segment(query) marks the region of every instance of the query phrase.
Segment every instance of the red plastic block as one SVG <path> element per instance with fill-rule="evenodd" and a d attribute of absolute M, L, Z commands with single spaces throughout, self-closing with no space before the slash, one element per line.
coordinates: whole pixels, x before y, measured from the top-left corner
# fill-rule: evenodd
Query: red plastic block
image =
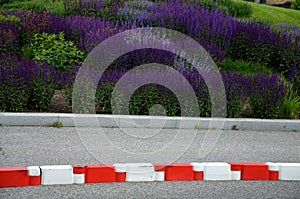
<path fill-rule="evenodd" d="M 126 178 L 126 172 L 117 172 L 116 175 L 116 182 L 125 182 Z"/>
<path fill-rule="evenodd" d="M 85 172 L 86 168 L 84 168 L 88 165 L 84 164 L 74 164 L 76 165 L 72 165 L 73 169 L 73 174 L 85 174 Z"/>
<path fill-rule="evenodd" d="M 241 171 L 242 169 L 242 164 L 244 163 L 234 162 L 229 162 L 229 163 L 231 167 L 231 171 Z"/>
<path fill-rule="evenodd" d="M 41 183 L 41 176 L 29 176 L 29 186 L 39 186 Z"/>
<path fill-rule="evenodd" d="M 168 165 L 167 165 L 165 169 L 165 180 L 168 181 L 190 181 L 194 179 L 194 174 L 193 167 L 191 164 L 187 163 L 173 163 Z"/>
<path fill-rule="evenodd" d="M 115 182 L 116 180 L 116 174 L 113 165 L 103 164 L 96 164 L 92 165 L 86 165 L 85 170 L 85 182 L 88 183 L 93 183 L 110 182 Z"/>
<path fill-rule="evenodd" d="M 203 171 L 194 171 L 194 180 L 203 180 Z"/>
<path fill-rule="evenodd" d="M 29 184 L 29 180 L 28 171 L 26 167 L 9 167 L 5 168 L 0 168 L 0 187 L 5 187 L 22 186 L 28 186 Z"/>
<path fill-rule="evenodd" d="M 279 172 L 277 171 L 269 171 L 269 179 L 272 180 L 278 180 Z"/>
<path fill-rule="evenodd" d="M 242 165 L 241 176 L 241 180 L 269 180 L 269 174 L 268 165 L 264 164 L 266 163 L 254 162 L 247 162 L 245 163 L 239 163 Z"/>

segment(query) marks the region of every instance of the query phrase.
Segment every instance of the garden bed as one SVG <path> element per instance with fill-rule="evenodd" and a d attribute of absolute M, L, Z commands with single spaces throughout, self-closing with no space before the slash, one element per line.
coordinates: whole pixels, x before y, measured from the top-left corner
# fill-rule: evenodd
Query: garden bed
<path fill-rule="evenodd" d="M 72 93 L 74 89 L 74 82 L 80 65 L 92 49 L 105 40 L 119 33 L 139 27 L 147 27 L 151 26 L 172 29 L 188 35 L 204 47 L 218 66 L 225 88 L 227 113 L 225 117 L 286 118 L 297 118 L 300 104 L 300 57 L 300 29 L 296 25 L 286 24 L 276 25 L 251 19 L 252 8 L 249 4 L 228 0 L 218 0 L 218 4 L 207 1 L 200 1 L 187 3 L 179 1 L 139 1 L 139 3 L 131 3 L 124 1 L 74 1 L 69 0 L 56 2 L 64 8 L 56 12 L 38 7 L 19 10 L 5 5 L 0 18 L 0 107 L 0 111 L 30 112 L 34 111 L 47 112 L 71 112 L 72 103 L 79 103 L 72 101 Z M 114 87 L 121 77 L 136 66 L 147 63 L 155 62 L 170 66 L 184 76 L 193 89 L 196 96 L 201 117 L 210 117 L 212 113 L 212 101 L 208 87 L 202 76 L 185 60 L 178 60 L 177 56 L 169 52 L 156 49 L 145 49 L 130 52 L 120 57 L 111 64 L 97 83 L 95 96 L 85 96 L 90 87 L 83 82 L 75 92 L 84 99 L 86 104 L 79 104 L 80 113 L 91 113 L 90 106 L 95 101 L 97 113 L 111 114 L 113 110 L 122 115 L 121 105 L 125 102 L 123 97 L 126 92 L 126 88 L 115 99 L 117 103 L 111 104 Z M 168 116 L 179 116 L 186 112 L 193 116 L 197 111 L 182 108 L 177 96 L 168 89 L 160 85 L 145 85 L 134 92 L 129 101 L 129 113 L 136 115 L 147 115 L 153 105 L 160 104 L 164 107 Z M 165 72 L 158 73 L 152 71 L 148 73 L 137 73 L 131 82 L 137 83 L 149 76 L 153 76 L 170 81 L 176 79 Z M 185 95 L 182 82 L 173 82 L 175 87 Z M 188 102 L 192 99 L 186 95 L 181 98 Z M 98 74 L 92 70 L 88 73 Z"/>

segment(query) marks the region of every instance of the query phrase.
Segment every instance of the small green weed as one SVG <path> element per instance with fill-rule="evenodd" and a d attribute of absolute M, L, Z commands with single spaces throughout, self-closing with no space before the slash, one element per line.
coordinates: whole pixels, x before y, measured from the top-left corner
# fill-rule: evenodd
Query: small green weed
<path fill-rule="evenodd" d="M 50 127 L 62 128 L 63 127 L 63 123 L 61 121 L 57 121 L 51 124 L 49 124 L 49 128 Z"/>

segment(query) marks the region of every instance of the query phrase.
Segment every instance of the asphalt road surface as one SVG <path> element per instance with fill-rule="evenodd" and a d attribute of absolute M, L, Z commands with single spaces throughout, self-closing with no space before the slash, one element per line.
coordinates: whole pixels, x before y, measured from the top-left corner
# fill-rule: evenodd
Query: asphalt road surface
<path fill-rule="evenodd" d="M 300 162 L 300 132 L 272 132 L 220 131 L 179 130 L 166 129 L 162 130 L 154 129 L 141 129 L 137 128 L 129 129 L 107 128 L 75 128 L 25 127 L 12 127 L 0 126 L 0 166 L 32 166 L 89 163 L 146 162 L 227 162 L 233 161 L 292 162 Z M 0 198 L 135 198 L 300 198 L 300 181 L 205 181 L 193 182 L 155 182 L 133 183 L 110 183 L 96 184 L 23 187 L 0 189 Z"/>

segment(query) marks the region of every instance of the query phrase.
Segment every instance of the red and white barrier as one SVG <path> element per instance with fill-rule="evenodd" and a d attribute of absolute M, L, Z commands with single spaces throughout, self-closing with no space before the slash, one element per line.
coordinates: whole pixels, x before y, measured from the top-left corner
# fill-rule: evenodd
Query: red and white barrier
<path fill-rule="evenodd" d="M 154 164 L 155 176 L 155 181 L 163 181 L 165 180 L 165 176 L 166 164 L 158 163 L 154 163 L 153 166 Z"/>
<path fill-rule="evenodd" d="M 241 163 L 237 163 L 231 162 L 228 164 L 230 164 L 231 170 L 231 180 L 241 180 L 241 177 L 242 167 Z"/>
<path fill-rule="evenodd" d="M 41 184 L 41 176 L 40 167 L 36 166 L 29 166 L 31 167 L 27 167 L 29 179 L 29 186 L 37 186 Z"/>
<path fill-rule="evenodd" d="M 87 164 L 85 167 L 85 183 L 98 183 L 111 182 L 115 182 L 116 180 L 116 175 L 115 170 L 113 165 L 105 164 Z"/>
<path fill-rule="evenodd" d="M 165 174 L 165 180 L 168 181 L 189 181 L 193 180 L 194 176 L 193 166 L 191 164 L 187 163 L 171 163 L 166 165 Z"/>
<path fill-rule="evenodd" d="M 203 180 L 203 175 L 204 167 L 203 163 L 194 163 L 196 162 L 190 164 L 193 166 L 193 172 L 194 176 L 193 179 L 196 180 Z"/>
<path fill-rule="evenodd" d="M 117 164 L 113 164 L 114 168 L 115 168 L 116 178 L 116 182 L 125 182 L 126 180 L 126 164 L 125 164 L 115 163 Z"/>
<path fill-rule="evenodd" d="M 131 182 L 150 181 L 154 181 L 155 179 L 155 173 L 153 164 L 149 163 L 130 163 L 126 164 L 126 181 Z"/>
<path fill-rule="evenodd" d="M 44 185 L 49 185 L 68 184 L 73 184 L 73 169 L 71 165 L 55 165 L 51 166 L 42 166 L 40 167 L 42 175 L 41 176 L 41 184 Z"/>
<path fill-rule="evenodd" d="M 300 163 L 281 163 L 279 167 L 279 180 L 300 180 Z"/>
<path fill-rule="evenodd" d="M 204 165 L 204 180 L 231 180 L 231 175 L 230 164 L 226 163 L 218 162 L 213 162 L 211 163 L 203 163 Z"/>
<path fill-rule="evenodd" d="M 266 164 L 268 165 L 269 173 L 269 180 L 278 180 L 279 174 L 279 167 L 280 163 L 267 162 Z"/>
<path fill-rule="evenodd" d="M 19 186 L 29 186 L 29 182 L 28 171 L 26 167 L 3 167 L 5 168 L 0 168 L 0 187 L 4 187 Z"/>
<path fill-rule="evenodd" d="M 73 183 L 78 184 L 84 184 L 85 182 L 85 166 L 87 165 L 78 164 L 76 165 L 71 166 L 73 167 Z"/>
<path fill-rule="evenodd" d="M 36 186 L 41 185 L 77 184 L 92 183 L 124 182 L 161 181 L 180 181 L 203 180 L 300 180 L 300 163 L 277 163 L 269 162 L 265 163 L 259 162 L 231 162 L 227 163 L 221 162 L 208 162 L 200 163 L 194 162 L 192 163 L 133 163 L 119 164 L 86 164 L 64 165 L 17 167 L 8 167 L 0 168 L 0 187 Z"/>

